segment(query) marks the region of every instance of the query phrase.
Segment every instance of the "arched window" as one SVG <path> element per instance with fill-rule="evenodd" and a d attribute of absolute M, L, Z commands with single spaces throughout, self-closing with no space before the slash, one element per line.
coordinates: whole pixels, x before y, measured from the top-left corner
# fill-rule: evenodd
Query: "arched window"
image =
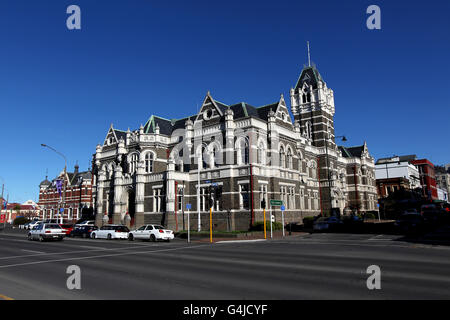
<path fill-rule="evenodd" d="M 238 165 L 245 164 L 249 164 L 249 147 L 247 139 L 243 138 L 239 140 L 237 147 L 237 163 Z"/>
<path fill-rule="evenodd" d="M 145 161 L 144 159 L 145 165 L 145 172 L 147 173 L 149 173 L 153 172 L 153 167 L 154 157 L 153 153 L 150 152 L 145 155 Z"/>
<path fill-rule="evenodd" d="M 247 140 L 244 140 L 243 147 L 242 152 L 243 150 L 242 157 L 242 163 L 245 164 L 249 164 L 249 146 Z"/>
<path fill-rule="evenodd" d="M 287 150 L 287 167 L 288 169 L 292 169 L 293 165 L 293 162 L 292 153 L 289 147 Z"/>
<path fill-rule="evenodd" d="M 207 150 L 205 146 L 202 146 L 201 156 L 202 164 L 202 168 L 205 169 L 207 168 Z"/>
<path fill-rule="evenodd" d="M 257 155 L 257 160 L 258 164 L 264 164 L 265 159 L 264 154 L 264 145 L 261 141 L 258 146 Z"/>
<path fill-rule="evenodd" d="M 285 151 L 283 146 L 281 146 L 280 149 L 280 167 L 283 168 L 284 168 L 286 164 Z"/>
<path fill-rule="evenodd" d="M 134 173 L 136 171 L 138 162 L 138 156 L 135 152 L 134 154 L 132 154 L 130 159 L 129 166 L 129 173 Z"/>
<path fill-rule="evenodd" d="M 310 121 L 307 121 L 306 124 L 306 134 L 308 139 L 311 139 L 312 137 L 312 125 Z"/>

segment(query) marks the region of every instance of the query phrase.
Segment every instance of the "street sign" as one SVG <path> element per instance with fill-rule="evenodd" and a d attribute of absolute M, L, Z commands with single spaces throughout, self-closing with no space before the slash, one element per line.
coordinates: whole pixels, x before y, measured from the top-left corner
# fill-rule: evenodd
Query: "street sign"
<path fill-rule="evenodd" d="M 190 203 L 187 203 L 186 205 L 186 209 L 189 210 L 191 210 L 192 206 Z"/>
<path fill-rule="evenodd" d="M 63 213 L 64 212 L 64 208 L 60 208 L 60 212 Z"/>
<path fill-rule="evenodd" d="M 283 211 L 285 211 L 285 206 L 283 205 L 281 205 L 280 209 Z"/>
<path fill-rule="evenodd" d="M 281 200 L 275 200 L 271 199 L 270 201 L 270 205 L 275 206 L 281 206 L 283 205 L 283 201 Z"/>

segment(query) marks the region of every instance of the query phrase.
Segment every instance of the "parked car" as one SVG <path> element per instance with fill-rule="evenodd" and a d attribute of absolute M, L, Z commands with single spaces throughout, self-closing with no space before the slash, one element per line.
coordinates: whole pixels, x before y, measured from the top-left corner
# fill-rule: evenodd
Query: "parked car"
<path fill-rule="evenodd" d="M 408 209 L 403 212 L 403 214 L 418 214 L 418 211 L 417 210 L 413 208 L 414 209 Z"/>
<path fill-rule="evenodd" d="M 102 238 L 110 240 L 113 239 L 127 239 L 128 237 L 129 230 L 126 226 L 122 225 L 104 225 L 106 226 L 102 226 L 99 230 L 92 231 L 91 236 L 92 239 L 98 238 Z"/>
<path fill-rule="evenodd" d="M 63 230 L 58 224 L 48 223 L 37 224 L 33 229 L 28 232 L 28 240 L 37 240 L 42 241 L 46 240 L 51 239 L 62 241 L 65 236 L 65 234 Z"/>
<path fill-rule="evenodd" d="M 130 231 L 128 237 L 129 240 L 132 241 L 136 239 L 146 240 L 150 240 L 154 242 L 158 240 L 162 240 L 169 241 L 174 239 L 174 234 L 172 230 L 166 229 L 159 225 L 155 225 L 149 224 L 151 225 L 144 225 L 137 229 Z"/>
<path fill-rule="evenodd" d="M 43 223 L 43 222 L 36 220 L 34 220 L 27 224 L 26 228 L 27 230 L 31 230 L 36 226 L 39 224 Z"/>
<path fill-rule="evenodd" d="M 397 229 L 402 232 L 410 233 L 414 233 L 420 231 L 424 228 L 424 224 L 425 220 L 422 215 L 421 215 L 417 213 L 409 213 L 407 214 L 402 214 L 399 218 L 394 224 Z"/>
<path fill-rule="evenodd" d="M 429 204 L 427 205 L 422 205 L 421 208 L 421 214 L 425 222 L 430 224 L 434 224 L 438 222 L 442 217 L 442 215 L 439 208 L 438 208 L 433 204 Z"/>
<path fill-rule="evenodd" d="M 27 222 L 27 223 L 19 225 L 19 229 L 23 229 L 27 230 L 28 229 L 28 225 L 32 222 Z"/>
<path fill-rule="evenodd" d="M 66 234 L 67 235 L 69 235 L 71 232 L 74 226 L 73 224 L 59 224 Z"/>
<path fill-rule="evenodd" d="M 89 225 L 86 225 L 82 226 L 74 226 L 74 227 L 68 236 L 71 237 L 77 237 L 90 238 L 91 233 L 96 230 L 98 230 L 98 227 Z"/>
<path fill-rule="evenodd" d="M 333 231 L 338 229 L 342 226 L 343 222 L 338 218 L 334 216 L 330 217 L 321 217 L 314 221 L 313 228 L 313 230 L 318 231 L 327 231 L 325 230 Z"/>
<path fill-rule="evenodd" d="M 93 226 L 95 225 L 95 221 L 93 220 L 87 220 L 80 222 L 74 225 L 77 226 Z"/>
<path fill-rule="evenodd" d="M 58 224 L 59 222 L 59 220 L 57 219 L 46 219 L 42 221 L 45 223 L 53 223 Z"/>

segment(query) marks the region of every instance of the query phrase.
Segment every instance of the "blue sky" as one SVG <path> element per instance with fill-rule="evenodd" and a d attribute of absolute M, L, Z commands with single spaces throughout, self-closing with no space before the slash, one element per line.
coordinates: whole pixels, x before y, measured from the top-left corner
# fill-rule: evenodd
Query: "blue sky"
<path fill-rule="evenodd" d="M 381 1 L 377 0 L 317 1 L 154 1 L 134 0 L 106 1 L 64 0 L 44 1 L 2 0 L 0 4 L 0 95 L 2 148 L 0 159 L 0 183 L 4 182 L 11 201 L 37 200 L 38 185 L 45 177 L 46 169 L 52 179 L 64 166 L 63 158 L 39 145 L 44 142 L 67 155 L 69 171 L 78 160 L 81 170 L 86 170 L 97 143 L 102 143 L 110 124 L 119 129 L 136 129 L 154 113 L 167 118 L 179 118 L 196 113 L 207 91 L 216 99 L 228 104 L 244 101 L 256 107 L 277 101 L 282 92 L 289 101 L 289 89 L 294 86 L 303 66 L 307 62 L 306 41 L 310 40 L 312 58 L 326 82 L 335 92 L 336 113 L 335 122 L 336 135 L 347 135 L 347 146 L 359 145 L 367 141 L 369 150 L 375 158 L 399 154 L 416 154 L 437 164 L 450 163 L 448 119 L 450 119 L 450 40 L 450 1 Z M 381 7 L 382 30 L 366 29 L 366 7 L 375 3 Z M 66 8 L 73 3 L 81 7 L 81 30 L 69 31 L 66 27 Z"/>

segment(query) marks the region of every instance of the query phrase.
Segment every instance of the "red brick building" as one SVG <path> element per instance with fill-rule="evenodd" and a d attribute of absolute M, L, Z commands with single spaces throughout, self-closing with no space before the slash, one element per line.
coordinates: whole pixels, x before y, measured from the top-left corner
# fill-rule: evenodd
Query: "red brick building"
<path fill-rule="evenodd" d="M 68 173 L 61 172 L 60 175 L 51 181 L 46 179 L 39 184 L 39 203 L 40 211 L 39 215 L 40 219 L 53 219 L 60 218 L 59 213 L 63 208 L 62 221 L 72 223 L 82 218 L 89 219 L 93 219 L 92 194 L 92 174 L 90 171 L 80 172 L 77 164 L 73 173 Z M 61 184 L 61 191 L 58 190 L 58 180 L 62 181 Z M 64 186 L 65 188 L 65 198 L 64 195 Z"/>
<path fill-rule="evenodd" d="M 438 195 L 436 183 L 435 173 L 435 169 L 433 163 L 426 159 L 421 159 L 417 160 L 410 161 L 411 163 L 417 166 L 419 170 L 420 176 L 420 181 L 422 186 L 423 194 L 426 197 L 431 200 L 438 200 Z"/>

